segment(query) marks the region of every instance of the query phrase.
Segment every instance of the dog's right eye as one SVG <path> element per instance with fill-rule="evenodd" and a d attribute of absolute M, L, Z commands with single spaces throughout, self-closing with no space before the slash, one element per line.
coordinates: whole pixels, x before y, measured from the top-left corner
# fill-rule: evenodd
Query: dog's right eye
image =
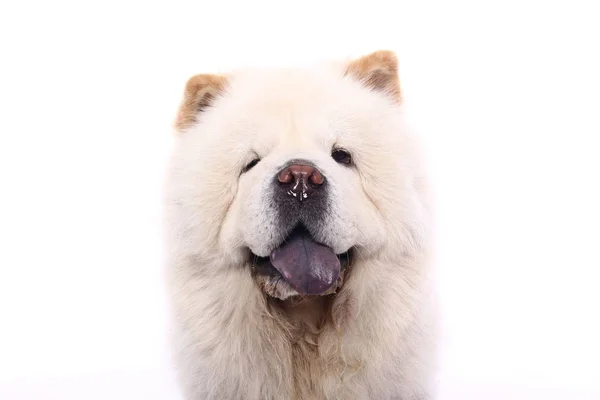
<path fill-rule="evenodd" d="M 249 163 L 245 166 L 243 171 L 244 173 L 247 172 L 255 166 L 257 165 L 260 160 L 259 158 L 255 158 Z"/>

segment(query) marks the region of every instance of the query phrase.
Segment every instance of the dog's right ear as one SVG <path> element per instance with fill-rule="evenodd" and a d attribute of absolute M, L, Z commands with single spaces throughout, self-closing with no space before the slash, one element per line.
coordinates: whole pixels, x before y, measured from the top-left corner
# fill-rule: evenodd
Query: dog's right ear
<path fill-rule="evenodd" d="M 205 74 L 200 74 L 192 77 L 187 81 L 184 93 L 184 97 L 180 105 L 174 125 L 177 130 L 182 130 L 192 125 L 196 120 L 197 115 L 212 104 L 216 97 L 223 93 L 227 83 L 227 77 L 221 75 Z"/>

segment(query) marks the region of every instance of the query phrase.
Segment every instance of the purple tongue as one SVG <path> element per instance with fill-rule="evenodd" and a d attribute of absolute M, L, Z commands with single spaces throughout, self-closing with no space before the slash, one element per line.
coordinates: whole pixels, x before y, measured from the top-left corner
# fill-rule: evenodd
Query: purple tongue
<path fill-rule="evenodd" d="M 310 237 L 308 233 L 299 233 L 291 237 L 279 248 L 273 251 L 270 257 L 271 265 L 280 272 L 285 280 L 297 291 L 301 294 L 308 295 L 317 295 L 326 292 L 337 281 L 340 271 L 340 262 L 331 248 L 317 243 Z"/>

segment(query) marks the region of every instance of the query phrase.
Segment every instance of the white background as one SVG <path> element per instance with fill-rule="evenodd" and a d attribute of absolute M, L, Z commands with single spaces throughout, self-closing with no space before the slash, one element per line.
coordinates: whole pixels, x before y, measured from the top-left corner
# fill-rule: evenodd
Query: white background
<path fill-rule="evenodd" d="M 161 178 L 170 143 L 171 126 L 186 78 L 197 72 L 215 72 L 246 65 L 297 65 L 325 59 L 358 55 L 378 49 L 394 49 L 399 57 L 407 110 L 428 144 L 439 210 L 439 272 L 445 329 L 440 399 L 471 400 L 542 399 L 600 399 L 600 227 L 600 109 L 599 14 L 591 1 L 427 1 L 293 2 L 167 1 L 2 1 L 0 12 L 0 399 L 178 399 L 168 366 L 164 332 L 166 317 L 162 280 L 160 217 Z"/>

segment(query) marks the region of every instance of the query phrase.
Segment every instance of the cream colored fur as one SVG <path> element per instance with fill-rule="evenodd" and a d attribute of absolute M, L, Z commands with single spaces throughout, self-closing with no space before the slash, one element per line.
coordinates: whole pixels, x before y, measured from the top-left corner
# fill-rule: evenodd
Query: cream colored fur
<path fill-rule="evenodd" d="M 434 393 L 436 318 L 430 275 L 432 221 L 426 180 L 416 140 L 403 121 L 402 106 L 394 90 L 385 91 L 379 78 L 374 86 L 350 68 L 351 61 L 298 69 L 265 69 L 237 71 L 228 76 L 226 85 L 216 89 L 214 100 L 189 123 L 179 124 L 166 186 L 166 246 L 174 320 L 173 342 L 177 369 L 186 399 L 303 399 L 372 399 L 431 400 Z M 331 214 L 326 217 L 327 228 L 322 237 L 338 254 L 356 246 L 355 258 L 343 287 L 330 299 L 316 298 L 276 307 L 250 274 L 248 248 L 260 256 L 267 256 L 280 239 L 274 235 L 269 186 L 279 164 L 289 159 L 302 157 L 314 162 L 331 183 Z M 340 145 L 352 152 L 356 167 L 341 167 L 331 157 L 332 145 Z M 262 161 L 244 175 L 240 170 L 258 154 Z"/>

